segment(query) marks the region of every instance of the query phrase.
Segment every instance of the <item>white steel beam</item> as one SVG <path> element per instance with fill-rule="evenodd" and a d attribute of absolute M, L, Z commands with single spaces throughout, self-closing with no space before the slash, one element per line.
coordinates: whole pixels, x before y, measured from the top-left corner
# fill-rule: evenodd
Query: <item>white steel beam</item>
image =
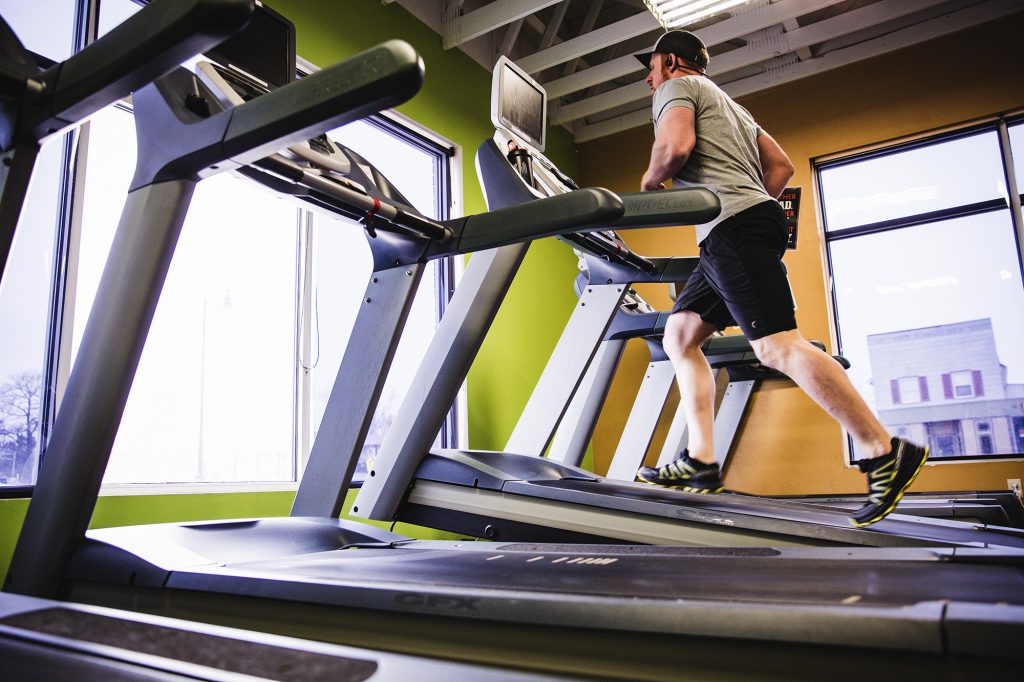
<path fill-rule="evenodd" d="M 511 56 L 512 49 L 517 39 L 524 22 L 522 18 L 511 23 L 506 30 L 502 43 L 498 51 L 498 56 L 502 55 Z"/>
<path fill-rule="evenodd" d="M 535 73 L 601 49 L 611 44 L 619 42 L 660 29 L 661 27 L 654 15 L 646 11 L 629 18 L 601 28 L 525 57 L 517 62 L 527 73 Z"/>
<path fill-rule="evenodd" d="M 591 0 L 590 4 L 579 30 L 580 35 L 585 35 L 592 32 L 596 23 L 598 16 L 602 9 L 604 4 L 604 0 Z M 574 72 L 579 61 L 579 57 L 570 60 L 563 65 L 563 76 L 569 75 Z"/>
<path fill-rule="evenodd" d="M 507 24 L 514 22 L 549 6 L 556 4 L 563 0 L 496 0 L 489 4 L 463 15 L 447 16 L 443 28 L 443 48 L 448 49 L 457 46 Z"/>
<path fill-rule="evenodd" d="M 713 59 L 707 72 L 713 77 L 802 49 L 819 43 L 880 25 L 892 20 L 939 5 L 948 0 L 884 0 L 786 33 L 770 30 L 763 31 L 749 40 L 746 47 L 730 51 Z M 644 82 L 632 84 L 561 107 L 553 107 L 552 124 L 560 124 L 649 97 L 649 90 Z"/>
<path fill-rule="evenodd" d="M 843 0 L 781 0 L 772 4 L 753 5 L 734 14 L 731 18 L 695 32 L 709 47 L 742 37 L 792 18 L 836 4 Z M 642 66 L 631 56 L 620 58 L 545 84 L 549 97 L 558 97 L 642 70 Z M 540 52 L 530 57 L 536 57 Z"/>
<path fill-rule="evenodd" d="M 1012 14 L 1021 10 L 1020 0 L 988 0 L 900 30 L 884 36 L 833 51 L 809 61 L 796 63 L 778 71 L 774 70 L 727 84 L 723 88 L 732 98 L 741 97 L 756 92 L 914 45 Z"/>
<path fill-rule="evenodd" d="M 731 97 L 740 97 L 911 46 L 1021 11 L 1019 0 L 988 0 L 877 38 L 828 53 L 810 60 L 796 62 L 780 67 L 774 67 L 768 72 L 726 84 L 723 88 Z M 650 110 L 645 108 L 610 120 L 580 127 L 575 137 L 577 143 L 596 139 L 619 132 L 652 124 Z"/>
<path fill-rule="evenodd" d="M 571 0 L 563 0 L 561 4 L 554 10 L 551 18 L 545 28 L 538 46 L 538 50 L 544 50 L 552 46 L 558 36 L 558 32 L 563 22 Z"/>

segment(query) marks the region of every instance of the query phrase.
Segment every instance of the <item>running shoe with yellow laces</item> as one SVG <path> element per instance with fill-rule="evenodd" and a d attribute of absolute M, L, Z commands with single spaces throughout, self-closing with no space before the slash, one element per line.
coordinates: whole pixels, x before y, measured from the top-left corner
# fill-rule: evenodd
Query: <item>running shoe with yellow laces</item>
<path fill-rule="evenodd" d="M 684 450 L 679 458 L 669 464 L 659 467 L 643 467 L 636 473 L 636 480 L 647 483 L 664 487 L 680 489 L 686 492 L 705 493 L 717 493 L 723 490 L 720 471 L 718 464 L 705 464 L 689 457 L 688 451 Z"/>
<path fill-rule="evenodd" d="M 928 448 L 916 445 L 900 438 L 893 438 L 891 453 L 878 458 L 858 461 L 858 466 L 868 479 L 868 502 L 851 515 L 851 523 L 857 527 L 863 527 L 881 520 L 894 509 L 923 466 L 928 456 Z"/>

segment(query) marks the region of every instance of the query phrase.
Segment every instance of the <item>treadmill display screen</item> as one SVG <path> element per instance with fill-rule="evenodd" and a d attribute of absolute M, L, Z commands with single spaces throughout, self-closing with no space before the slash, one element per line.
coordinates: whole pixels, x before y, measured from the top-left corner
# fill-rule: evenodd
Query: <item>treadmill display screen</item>
<path fill-rule="evenodd" d="M 502 60 L 498 65 L 500 72 L 496 76 L 500 79 L 497 96 L 497 116 L 502 125 L 539 151 L 543 151 L 545 139 L 545 123 L 546 93 L 540 85 L 531 79 L 510 61 Z"/>
<path fill-rule="evenodd" d="M 230 65 L 266 83 L 274 90 L 294 80 L 296 71 L 295 42 L 295 27 L 293 23 L 265 5 L 258 4 L 250 22 L 244 30 L 206 53 L 208 58 L 225 66 Z"/>

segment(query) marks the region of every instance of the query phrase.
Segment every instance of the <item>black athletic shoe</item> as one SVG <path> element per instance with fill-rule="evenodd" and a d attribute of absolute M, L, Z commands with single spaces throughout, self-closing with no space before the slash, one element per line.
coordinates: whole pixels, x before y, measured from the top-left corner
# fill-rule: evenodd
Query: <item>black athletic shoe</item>
<path fill-rule="evenodd" d="M 881 520 L 894 509 L 906 490 L 914 480 L 928 457 L 928 448 L 919 446 L 899 438 L 893 438 L 891 453 L 879 458 L 858 461 L 858 466 L 868 479 L 868 502 L 850 516 L 852 524 L 857 527 L 863 527 Z"/>
<path fill-rule="evenodd" d="M 686 492 L 707 493 L 717 493 L 723 490 L 720 472 L 718 464 L 705 464 L 690 458 L 685 450 L 678 459 L 661 467 L 643 467 L 636 473 L 636 480 L 642 482 L 665 487 L 681 489 Z"/>

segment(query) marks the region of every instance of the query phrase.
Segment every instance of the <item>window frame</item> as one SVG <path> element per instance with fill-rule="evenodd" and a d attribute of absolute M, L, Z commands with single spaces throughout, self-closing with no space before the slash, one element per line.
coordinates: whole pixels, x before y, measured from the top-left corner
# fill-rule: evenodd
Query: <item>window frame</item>
<path fill-rule="evenodd" d="M 1009 209 L 1013 237 L 1017 247 L 1017 263 L 1024 280 L 1024 220 L 1022 216 L 1023 188 L 1017 186 L 1015 168 L 1024 165 L 1024 159 L 1014 159 L 1008 131 L 1011 127 L 1024 124 L 1024 108 L 981 118 L 811 159 L 812 183 L 820 221 L 818 226 L 823 272 L 828 288 L 826 296 L 831 336 L 838 353 L 842 354 L 842 336 L 831 249 L 832 242 Z M 998 199 L 961 205 L 950 208 L 841 229 L 829 232 L 821 172 L 840 166 L 904 152 L 992 131 L 996 132 L 1007 195 Z M 929 464 L 958 464 L 982 461 L 1024 461 L 1024 453 L 1011 452 L 1003 454 L 958 456 L 954 458 L 930 458 Z M 851 435 L 844 432 L 844 458 L 850 467 L 856 463 Z M 977 397 L 972 383 L 972 396 L 953 396 L 952 401 Z M 935 401 L 921 399 L 916 405 Z"/>

